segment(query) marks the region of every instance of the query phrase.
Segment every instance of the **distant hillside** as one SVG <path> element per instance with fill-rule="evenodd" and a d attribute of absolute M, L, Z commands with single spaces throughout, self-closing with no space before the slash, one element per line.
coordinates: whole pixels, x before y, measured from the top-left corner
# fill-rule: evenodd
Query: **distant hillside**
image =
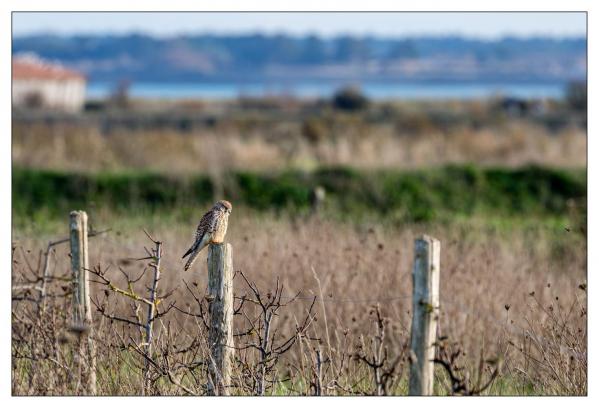
<path fill-rule="evenodd" d="M 312 80 L 327 79 L 350 80 L 391 80 L 417 81 L 421 80 L 563 82 L 586 77 L 586 38 L 563 39 L 541 38 L 505 38 L 493 41 L 469 39 L 457 37 L 421 37 L 397 39 L 366 37 L 342 37 L 323 39 L 315 36 L 297 37 L 282 35 L 241 35 L 233 36 L 201 35 L 166 38 L 156 38 L 146 35 L 115 35 L 71 36 L 40 35 L 13 38 L 13 53 L 32 52 L 44 58 L 57 60 L 85 72 L 92 81 L 117 81 L 123 79 L 135 81 L 162 82 L 202 81 L 209 82 L 225 81 Z"/>

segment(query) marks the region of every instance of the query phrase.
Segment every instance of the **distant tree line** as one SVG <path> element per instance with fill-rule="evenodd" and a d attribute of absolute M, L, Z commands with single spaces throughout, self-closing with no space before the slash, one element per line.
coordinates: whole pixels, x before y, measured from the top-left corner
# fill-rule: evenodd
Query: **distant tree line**
<path fill-rule="evenodd" d="M 374 61 L 383 64 L 410 59 L 437 58 L 469 59 L 481 64 L 493 64 L 512 60 L 536 62 L 549 59 L 566 64 L 586 55 L 586 38 L 557 39 L 553 38 L 520 38 L 508 37 L 492 41 L 457 37 L 425 37 L 393 38 L 342 36 L 331 38 L 322 38 L 315 35 L 300 37 L 281 34 L 277 35 L 254 34 L 240 35 L 189 35 L 166 38 L 160 38 L 139 34 L 124 35 L 75 35 L 71 36 L 37 35 L 17 37 L 13 38 L 13 53 L 33 52 L 45 58 L 61 61 L 86 71 L 91 79 L 114 80 L 116 73 L 120 72 L 134 79 L 199 79 L 223 76 L 237 76 L 241 74 L 266 75 L 265 71 L 268 67 L 277 66 L 316 67 L 325 65 L 354 64 L 363 64 Z"/>

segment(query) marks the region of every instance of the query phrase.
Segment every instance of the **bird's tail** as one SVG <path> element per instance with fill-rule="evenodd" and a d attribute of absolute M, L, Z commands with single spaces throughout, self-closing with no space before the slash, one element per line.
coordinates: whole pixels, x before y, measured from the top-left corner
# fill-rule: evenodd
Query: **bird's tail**
<path fill-rule="evenodd" d="M 189 255 L 195 250 L 196 246 L 195 244 L 191 246 L 188 250 L 182 257 L 182 259 L 186 258 Z"/>
<path fill-rule="evenodd" d="M 193 252 L 192 251 L 191 255 L 187 261 L 187 262 L 184 267 L 184 270 L 187 271 L 193 264 L 200 252 L 201 251 L 197 250 Z"/>

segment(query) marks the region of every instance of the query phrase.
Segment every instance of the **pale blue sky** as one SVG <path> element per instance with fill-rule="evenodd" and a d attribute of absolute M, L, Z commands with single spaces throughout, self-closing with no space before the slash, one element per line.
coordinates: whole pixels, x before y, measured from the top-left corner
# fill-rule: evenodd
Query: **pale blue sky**
<path fill-rule="evenodd" d="M 458 34 L 473 37 L 495 38 L 506 35 L 526 36 L 537 35 L 562 36 L 584 36 L 586 32 L 586 13 L 307 13 L 142 13 L 138 12 L 126 13 L 14 13 L 13 15 L 13 35 L 19 35 L 43 32 L 51 32 L 61 34 L 84 33 L 119 33 L 142 32 L 160 36 L 167 36 L 185 33 L 231 33 L 254 32 L 302 34 L 313 33 L 328 36 L 346 33 L 362 35 L 369 34 L 389 36 Z"/>

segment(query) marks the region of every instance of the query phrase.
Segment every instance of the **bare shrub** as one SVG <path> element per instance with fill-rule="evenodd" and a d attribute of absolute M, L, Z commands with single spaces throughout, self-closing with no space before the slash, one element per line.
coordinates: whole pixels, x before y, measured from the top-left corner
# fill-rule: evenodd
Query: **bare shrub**
<path fill-rule="evenodd" d="M 536 392 L 558 395 L 587 395 L 587 336 L 586 317 L 587 313 L 586 296 L 586 283 L 581 283 L 578 287 L 578 293 L 573 298 L 565 301 L 558 295 L 561 291 L 551 291 L 553 299 L 545 300 L 534 291 L 529 293 L 530 302 L 522 333 L 509 342 L 515 352 L 520 354 L 524 358 L 515 368 L 532 386 Z M 552 285 L 548 284 L 550 290 Z"/>

